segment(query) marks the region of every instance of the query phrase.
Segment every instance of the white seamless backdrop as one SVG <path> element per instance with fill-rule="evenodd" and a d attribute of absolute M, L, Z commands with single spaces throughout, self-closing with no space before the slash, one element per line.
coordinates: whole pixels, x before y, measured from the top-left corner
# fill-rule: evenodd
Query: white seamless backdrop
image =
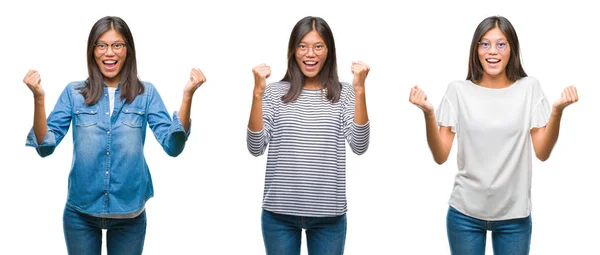
<path fill-rule="evenodd" d="M 286 69 L 286 50 L 291 29 L 298 20 L 309 15 L 324 17 L 333 31 L 337 48 L 339 74 L 342 80 L 351 82 L 350 64 L 358 58 L 372 67 L 367 80 L 367 102 L 371 123 L 371 143 L 366 155 L 347 155 L 348 228 L 345 254 L 449 254 L 445 225 L 447 205 L 456 171 L 456 142 L 447 162 L 440 166 L 434 163 L 425 141 L 424 120 L 420 110 L 408 102 L 409 89 L 416 83 L 423 87 L 436 109 L 449 82 L 466 78 L 469 46 L 472 34 L 480 21 L 491 15 L 503 15 L 513 23 L 519 36 L 525 71 L 540 81 L 550 102 L 558 99 L 564 86 L 577 85 L 581 101 L 565 109 L 559 140 L 550 159 L 543 163 L 534 158 L 533 187 L 533 232 L 531 254 L 598 254 L 598 197 L 600 190 L 597 158 L 598 146 L 597 117 L 600 63 L 597 9 L 585 1 L 538 2 L 528 1 L 343 1 L 170 1 L 158 3 L 141 1 L 91 1 L 15 1 L 0 3 L 1 51 L 0 71 L 2 122 L 1 173 L 0 184 L 2 231 L 0 254 L 66 254 L 62 223 L 72 151 L 72 136 L 70 131 L 53 155 L 42 159 L 24 143 L 33 120 L 33 98 L 22 80 L 29 68 L 39 70 L 46 93 L 46 111 L 50 112 L 63 88 L 71 81 L 87 79 L 86 42 L 92 24 L 105 15 L 121 16 L 131 28 L 136 43 L 139 77 L 155 84 L 170 112 L 178 110 L 184 85 L 192 67 L 201 68 L 208 80 L 196 93 L 192 109 L 192 131 L 184 152 L 175 159 L 164 153 L 149 131 L 145 151 L 154 181 L 155 195 L 147 204 L 148 226 L 144 254 L 264 254 L 260 218 L 266 155 L 254 158 L 246 150 L 246 131 L 253 85 L 251 68 L 263 62 L 272 66 L 271 83 L 282 78 Z M 487 254 L 492 254 L 488 237 Z"/>

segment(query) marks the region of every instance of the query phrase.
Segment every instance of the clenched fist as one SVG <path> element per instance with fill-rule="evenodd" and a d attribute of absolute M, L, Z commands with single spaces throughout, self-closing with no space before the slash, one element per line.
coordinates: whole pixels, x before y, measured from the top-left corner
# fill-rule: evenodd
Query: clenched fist
<path fill-rule="evenodd" d="M 45 93 L 41 85 L 41 81 L 40 74 L 35 70 L 29 70 L 25 77 L 24 77 L 23 81 L 28 87 L 32 92 L 35 98 L 37 98 L 44 97 Z"/>
<path fill-rule="evenodd" d="M 263 95 L 266 88 L 266 79 L 270 77 L 271 73 L 270 66 L 269 66 L 265 64 L 260 64 L 252 69 L 254 76 L 255 85 L 254 90 L 255 95 L 259 96 Z"/>
<path fill-rule="evenodd" d="M 193 94 L 196 90 L 198 88 L 205 82 L 206 82 L 206 79 L 204 75 L 200 69 L 194 68 L 191 71 L 189 80 L 186 85 L 184 89 L 184 93 L 186 93 Z"/>
<path fill-rule="evenodd" d="M 419 108 L 425 113 L 432 113 L 434 109 L 431 103 L 427 100 L 427 96 L 422 89 L 416 85 L 412 88 L 411 89 L 409 99 L 410 102 Z"/>
<path fill-rule="evenodd" d="M 351 70 L 353 75 L 354 75 L 352 84 L 353 84 L 354 89 L 364 89 L 364 86 L 366 78 L 370 69 L 368 65 L 361 61 L 354 61 L 351 66 Z"/>
<path fill-rule="evenodd" d="M 563 92 L 561 94 L 561 98 L 556 101 L 553 105 L 553 108 L 558 110 L 561 111 L 568 106 L 578 101 L 578 94 L 575 86 L 570 86 L 566 88 L 565 88 Z"/>

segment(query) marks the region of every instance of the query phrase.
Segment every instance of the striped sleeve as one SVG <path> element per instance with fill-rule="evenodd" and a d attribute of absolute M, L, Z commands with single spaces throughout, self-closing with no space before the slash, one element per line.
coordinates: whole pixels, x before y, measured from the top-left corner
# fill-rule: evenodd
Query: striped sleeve
<path fill-rule="evenodd" d="M 247 128 L 247 147 L 250 153 L 254 156 L 259 156 L 263 154 L 269 143 L 271 138 L 273 123 L 273 100 L 272 102 L 273 95 L 273 91 L 272 86 L 268 86 L 263 96 L 262 105 L 263 127 L 260 131 L 255 132 Z"/>
<path fill-rule="evenodd" d="M 343 112 L 343 131 L 346 138 L 351 149 L 354 153 L 358 155 L 362 155 L 368 149 L 370 136 L 370 121 L 363 125 L 359 125 L 354 122 L 355 102 L 355 95 L 351 85 L 347 84 L 343 84 L 342 96 Z"/>

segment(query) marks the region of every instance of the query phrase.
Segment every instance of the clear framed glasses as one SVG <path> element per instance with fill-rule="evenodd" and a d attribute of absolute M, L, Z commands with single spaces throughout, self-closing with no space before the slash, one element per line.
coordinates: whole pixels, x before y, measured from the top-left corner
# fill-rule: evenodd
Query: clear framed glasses
<path fill-rule="evenodd" d="M 299 44 L 296 51 L 297 53 L 298 54 L 302 56 L 306 55 L 309 51 L 311 48 L 314 54 L 319 56 L 323 54 L 325 52 L 326 48 L 327 47 L 323 44 L 318 44 L 311 47 L 304 44 Z"/>
<path fill-rule="evenodd" d="M 492 43 L 488 41 L 480 41 L 479 43 L 478 41 L 479 47 L 479 48 L 486 52 L 490 50 L 492 46 Z M 508 47 L 508 43 L 503 41 L 500 41 L 496 43 L 495 46 L 498 51 L 505 51 Z"/>
<path fill-rule="evenodd" d="M 109 44 L 111 45 L 104 43 L 97 43 L 93 46 L 95 46 L 95 49 L 98 53 L 103 54 L 107 52 L 109 47 L 113 49 L 111 50 L 116 54 L 120 54 L 126 46 L 126 44 L 121 42 L 115 42 L 117 43 Z"/>

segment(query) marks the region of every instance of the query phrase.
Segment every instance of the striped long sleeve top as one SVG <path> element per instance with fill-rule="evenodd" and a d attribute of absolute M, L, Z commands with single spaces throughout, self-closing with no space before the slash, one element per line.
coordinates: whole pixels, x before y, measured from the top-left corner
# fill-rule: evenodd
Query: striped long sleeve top
<path fill-rule="evenodd" d="M 257 132 L 247 130 L 247 145 L 251 155 L 258 156 L 263 154 L 267 146 L 269 147 L 267 161 L 263 202 L 263 209 L 271 212 L 290 215 L 312 217 L 339 216 L 347 211 L 345 170 L 346 139 L 353 152 L 360 155 L 367 150 L 369 142 L 369 123 L 360 126 L 354 122 L 355 95 L 351 84 L 343 83 L 340 101 L 333 103 L 326 99 L 326 90 L 303 90 L 296 102 L 284 103 L 280 98 L 288 91 L 290 84 L 286 82 L 277 82 L 268 85 L 263 96 L 263 129 Z"/>

